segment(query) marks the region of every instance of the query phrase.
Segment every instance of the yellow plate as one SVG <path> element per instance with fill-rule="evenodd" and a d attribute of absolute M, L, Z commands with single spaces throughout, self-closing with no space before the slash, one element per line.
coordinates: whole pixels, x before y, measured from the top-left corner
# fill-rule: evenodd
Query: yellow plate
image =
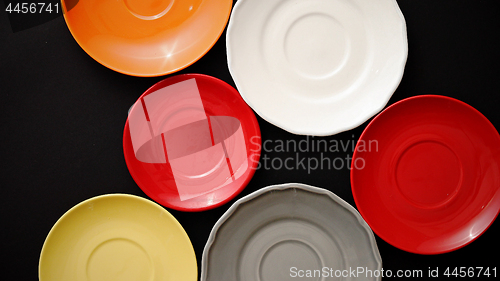
<path fill-rule="evenodd" d="M 45 241 L 41 252 L 39 264 L 39 281 L 63 280 L 74 281 L 105 281 L 120 280 L 143 281 L 170 280 L 195 281 L 197 277 L 197 265 L 194 251 L 188 236 L 177 220 L 168 212 L 160 206 L 153 202 L 137 196 L 120 194 L 98 196 L 84 201 L 73 207 L 58 220 L 49 233 Z"/>

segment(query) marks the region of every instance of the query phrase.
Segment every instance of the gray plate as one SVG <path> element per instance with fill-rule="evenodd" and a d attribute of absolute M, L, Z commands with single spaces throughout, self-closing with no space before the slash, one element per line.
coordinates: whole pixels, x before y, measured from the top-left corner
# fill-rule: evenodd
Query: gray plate
<path fill-rule="evenodd" d="M 330 191 L 302 184 L 293 183 L 266 187 L 238 200 L 219 220 L 213 228 L 203 253 L 201 275 L 201 281 L 270 281 L 293 280 L 380 280 L 381 266 L 381 258 L 372 231 L 355 209 Z"/>

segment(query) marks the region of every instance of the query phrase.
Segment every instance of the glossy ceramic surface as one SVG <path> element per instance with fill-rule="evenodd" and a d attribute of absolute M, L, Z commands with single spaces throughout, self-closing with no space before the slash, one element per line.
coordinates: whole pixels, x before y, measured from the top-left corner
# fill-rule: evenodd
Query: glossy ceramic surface
<path fill-rule="evenodd" d="M 392 105 L 376 117 L 367 127 L 361 137 L 353 157 L 353 166 L 351 172 L 352 189 L 358 209 L 375 233 L 389 243 L 406 251 L 423 254 L 436 254 L 452 251 L 470 243 L 483 233 L 495 219 L 500 209 L 500 136 L 492 124 L 479 112 L 467 104 L 448 97 L 427 95 L 409 98 Z"/>
<path fill-rule="evenodd" d="M 247 103 L 263 118 L 273 124 L 295 134 L 312 135 L 330 135 L 357 127 L 383 108 L 399 84 L 402 77 L 407 56 L 406 23 L 395 0 L 381 0 L 371 1 L 357 0 L 335 1 L 313 0 L 294 1 L 282 0 L 241 0 L 236 3 L 229 22 L 227 34 L 228 65 L 236 86 Z"/>
<path fill-rule="evenodd" d="M 136 196 L 120 194 L 99 196 L 89 199 L 73 207 L 58 220 L 49 233 L 42 248 L 39 265 L 39 281 L 63 280 L 86 281 L 98 281 L 121 280 L 125 281 L 148 280 L 152 281 L 163 280 L 180 280 L 193 281 L 197 280 L 197 267 L 195 254 L 189 238 L 182 227 L 174 217 L 160 206 L 151 201 Z"/>
<path fill-rule="evenodd" d="M 80 46 L 92 57 L 105 66 L 121 73 L 137 76 L 159 76 L 175 72 L 192 64 L 204 55 L 215 43 L 222 33 L 228 20 L 232 5 L 232 0 L 82 0 L 77 1 L 69 0 L 62 0 L 64 17 L 71 33 Z"/>
<path fill-rule="evenodd" d="M 300 278 L 300 270 L 322 270 L 326 267 L 334 271 L 360 267 L 374 271 L 381 269 L 381 260 L 373 234 L 368 226 L 354 208 L 332 193 L 326 190 L 301 184 L 285 184 L 263 188 L 239 200 L 221 217 L 212 230 L 203 253 L 201 281 L 238 281 L 325 280 L 331 278 Z M 345 278 L 342 280 L 380 280 L 380 278 L 365 278 L 362 274 L 357 278 Z M 292 271 L 296 271 L 298 276 L 294 277 Z"/>
<path fill-rule="evenodd" d="M 254 173 L 259 161 L 261 147 L 260 130 L 254 114 L 234 88 L 220 80 L 209 76 L 196 74 L 186 74 L 168 78 L 156 84 L 145 92 L 131 109 L 125 126 L 123 144 L 126 163 L 132 176 L 142 190 L 155 201 L 167 207 L 185 211 L 200 211 L 220 206 L 234 197 L 247 185 Z"/>

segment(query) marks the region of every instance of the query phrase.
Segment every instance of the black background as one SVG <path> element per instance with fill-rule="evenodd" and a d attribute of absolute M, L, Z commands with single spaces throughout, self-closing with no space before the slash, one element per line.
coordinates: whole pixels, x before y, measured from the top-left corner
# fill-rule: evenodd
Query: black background
<path fill-rule="evenodd" d="M 122 152 L 122 135 L 128 109 L 145 90 L 165 77 L 144 78 L 127 76 L 110 70 L 96 62 L 81 49 L 71 35 L 61 15 L 29 28 L 19 28 L 14 32 L 4 7 L 0 1 L 0 138 L 1 228 L 2 280 L 37 280 L 39 254 L 46 236 L 57 219 L 75 204 L 94 196 L 111 193 L 126 193 L 147 197 L 134 182 L 127 169 Z M 389 104 L 413 95 L 436 94 L 450 96 L 466 102 L 484 114 L 498 130 L 500 126 L 499 89 L 499 48 L 500 6 L 497 0 L 403 0 L 398 2 L 406 20 L 408 32 L 409 54 L 403 79 Z M 406 253 L 376 237 L 385 270 L 423 269 L 425 277 L 429 267 L 439 267 L 441 274 L 446 267 L 473 266 L 498 267 L 500 227 L 497 221 L 480 237 L 470 245 L 450 253 L 431 256 Z M 259 169 L 246 188 L 235 200 L 256 190 L 272 184 L 299 182 L 329 189 L 354 206 L 354 201 L 350 190 L 349 171 L 346 167 L 342 171 L 328 170 L 271 170 Z M 202 252 L 213 225 L 234 201 L 213 210 L 197 213 L 187 213 L 168 209 L 181 223 L 190 237 L 200 266 Z M 225 33 L 212 49 L 195 64 L 177 73 L 199 73 L 211 75 L 234 85 L 226 64 Z M 301 140 L 306 137 L 290 134 L 258 118 L 263 140 Z M 325 139 L 346 141 L 358 138 L 368 122 L 355 129 Z M 292 154 L 262 151 L 262 156 L 285 159 Z M 315 153 L 302 153 L 303 157 L 319 156 Z M 339 153 L 330 157 L 345 157 L 348 153 Z"/>

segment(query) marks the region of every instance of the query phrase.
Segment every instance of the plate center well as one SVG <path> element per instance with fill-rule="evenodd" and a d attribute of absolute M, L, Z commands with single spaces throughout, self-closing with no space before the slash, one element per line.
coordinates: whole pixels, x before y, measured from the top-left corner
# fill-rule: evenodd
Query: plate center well
<path fill-rule="evenodd" d="M 266 252 L 263 257 L 259 269 L 260 281 L 289 280 L 321 280 L 321 276 L 306 277 L 305 274 L 299 274 L 299 270 L 307 271 L 320 270 L 322 269 L 322 264 L 320 258 L 314 249 L 305 243 L 297 240 L 285 240 L 271 246 Z M 294 274 L 298 276 L 293 277 Z"/>
<path fill-rule="evenodd" d="M 142 280 L 147 281 L 152 280 L 153 274 L 153 270 L 150 258 L 144 249 L 140 245 L 133 241 L 121 238 L 107 240 L 97 246 L 89 257 L 87 265 L 87 276 L 89 281 L 110 281 L 114 280 L 131 281 Z"/>
<path fill-rule="evenodd" d="M 299 18 L 293 22 L 286 33 L 284 45 L 286 57 L 288 61 L 297 72 L 310 78 L 322 78 L 333 74 L 342 68 L 347 59 L 347 49 L 348 41 L 343 26 L 336 20 L 328 15 L 320 13 L 310 13 Z"/>
<path fill-rule="evenodd" d="M 412 145 L 403 152 L 399 159 L 396 170 L 396 179 L 398 187 L 403 196 L 412 203 L 419 207 L 430 208 L 439 207 L 449 202 L 456 194 L 459 188 L 462 177 L 462 169 L 459 160 L 454 152 L 447 145 L 434 141 L 423 141 Z"/>
<path fill-rule="evenodd" d="M 161 17 L 169 11 L 173 4 L 175 0 L 124 0 L 125 5 L 130 12 L 135 16 L 141 19 L 146 20 L 153 20 Z"/>

